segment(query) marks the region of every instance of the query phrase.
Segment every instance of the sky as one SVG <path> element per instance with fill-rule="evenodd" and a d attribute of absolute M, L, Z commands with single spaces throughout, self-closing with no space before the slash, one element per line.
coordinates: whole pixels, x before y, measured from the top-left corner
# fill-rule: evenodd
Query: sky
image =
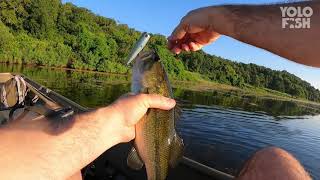
<path fill-rule="evenodd" d="M 119 23 L 128 24 L 130 28 L 134 28 L 139 31 L 144 31 L 152 33 L 156 33 L 168 36 L 180 21 L 181 18 L 191 10 L 201 7 L 213 5 L 228 4 L 260 4 L 282 2 L 278 0 L 257 0 L 253 1 L 245 0 L 172 0 L 150 1 L 146 0 L 118 0 L 114 1 L 108 0 L 63 0 L 63 2 L 71 2 L 77 6 L 84 7 L 99 15 L 114 19 Z M 309 82 L 318 89 L 320 89 L 320 68 L 315 68 L 309 67 L 295 63 L 266 51 L 235 40 L 226 36 L 223 36 L 214 43 L 204 48 L 205 52 L 235 61 L 246 63 L 252 63 L 264 66 L 276 70 L 285 70 Z"/>

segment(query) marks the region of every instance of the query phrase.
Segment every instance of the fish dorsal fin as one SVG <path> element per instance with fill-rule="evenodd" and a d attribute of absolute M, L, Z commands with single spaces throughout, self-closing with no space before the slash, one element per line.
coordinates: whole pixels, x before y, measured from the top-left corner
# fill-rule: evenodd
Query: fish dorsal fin
<path fill-rule="evenodd" d="M 183 140 L 175 133 L 173 140 L 170 146 L 170 156 L 169 163 L 170 167 L 174 168 L 179 162 L 182 159 L 184 147 Z"/>
<path fill-rule="evenodd" d="M 132 147 L 132 148 L 129 153 L 127 159 L 127 164 L 130 168 L 135 170 L 139 170 L 143 167 L 144 163 L 143 162 L 138 154 L 137 149 L 136 151 L 135 147 Z"/>

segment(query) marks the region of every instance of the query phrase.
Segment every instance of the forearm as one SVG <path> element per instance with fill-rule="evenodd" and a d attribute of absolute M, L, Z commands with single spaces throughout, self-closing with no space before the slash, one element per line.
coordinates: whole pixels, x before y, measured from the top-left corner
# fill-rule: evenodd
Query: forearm
<path fill-rule="evenodd" d="M 318 37 L 320 30 L 320 1 L 314 1 L 312 2 L 304 2 L 289 4 L 276 5 L 254 6 L 238 5 L 230 6 L 210 7 L 209 17 L 211 22 L 214 26 L 213 28 L 219 33 L 232 37 L 240 41 L 259 47 L 299 63 L 307 65 L 320 67 L 320 62 L 319 58 L 320 54 L 319 48 L 320 46 L 320 40 Z M 311 21 L 310 28 L 296 28 L 290 29 L 288 23 L 283 29 L 282 24 L 282 12 L 280 7 L 289 7 L 291 6 L 305 8 L 303 7 L 310 6 L 313 10 L 313 14 L 311 17 Z"/>
<path fill-rule="evenodd" d="M 149 108 L 155 108 L 165 110 L 171 110 L 175 105 L 175 101 L 165 97 L 154 94 L 140 94 L 138 95 L 128 95 L 121 98 L 112 104 L 105 108 L 101 108 L 96 111 L 76 116 L 68 123 L 55 126 L 46 119 L 25 121 L 14 121 L 7 125 L 0 127 L 0 162 L 1 166 L 0 175 L 1 179 L 66 179 L 73 175 L 73 177 L 80 177 L 75 173 L 95 159 L 106 150 L 115 145 L 122 142 L 128 142 L 135 138 L 135 125 L 145 114 Z"/>
<path fill-rule="evenodd" d="M 53 135 L 49 133 L 51 128 L 47 120 L 39 120 L 38 122 L 14 123 L 0 129 L 0 135 L 1 139 L 0 144 L 0 164 L 3 165 L 0 172 L 1 178 L 6 179 L 64 179 L 75 173 L 92 161 L 107 149 L 121 141 L 119 137 L 115 136 L 116 132 L 113 132 L 112 120 L 119 118 L 117 117 L 112 117 L 116 114 L 111 112 L 112 110 L 105 108 L 97 111 L 74 117 L 75 119 L 74 124 L 66 131 L 60 134 Z M 105 122 L 110 120 L 110 123 Z"/>

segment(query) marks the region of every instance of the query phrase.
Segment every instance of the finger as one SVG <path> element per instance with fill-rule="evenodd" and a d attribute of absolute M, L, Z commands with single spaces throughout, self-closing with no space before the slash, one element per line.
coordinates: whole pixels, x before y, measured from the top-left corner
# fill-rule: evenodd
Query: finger
<path fill-rule="evenodd" d="M 186 52 L 190 51 L 190 49 L 188 45 L 186 44 L 182 44 L 181 46 L 183 50 L 188 51 Z"/>
<path fill-rule="evenodd" d="M 172 49 L 172 52 L 176 54 L 180 54 L 182 50 L 180 50 L 182 49 L 176 46 Z"/>
<path fill-rule="evenodd" d="M 175 43 L 170 41 L 168 37 L 167 49 L 168 47 L 169 50 L 173 49 L 173 48 L 176 44 Z"/>
<path fill-rule="evenodd" d="M 197 51 L 199 50 L 204 46 L 200 44 L 195 42 L 190 42 L 189 45 L 191 51 Z"/>
<path fill-rule="evenodd" d="M 187 32 L 186 29 L 187 29 L 185 25 L 182 23 L 180 23 L 174 30 L 171 35 L 171 36 L 167 39 L 172 42 L 173 41 L 174 41 L 178 40 L 183 39 L 183 38 Z"/>
<path fill-rule="evenodd" d="M 216 40 L 220 38 L 221 35 L 219 33 L 215 32 L 211 32 L 211 34 L 212 38 L 210 39 L 209 43 L 215 42 Z"/>
<path fill-rule="evenodd" d="M 143 103 L 146 109 L 147 108 L 155 108 L 165 110 L 169 110 L 173 108 L 176 104 L 175 100 L 160 95 L 154 94 L 141 94 L 137 96 L 144 102 Z"/>
<path fill-rule="evenodd" d="M 192 24 L 189 23 L 188 20 L 183 20 L 175 29 L 171 35 L 171 36 L 168 37 L 168 40 L 172 42 L 178 40 L 180 40 L 184 38 L 186 34 L 190 33 L 191 34 L 197 33 L 201 32 L 205 30 L 203 27 Z"/>
<path fill-rule="evenodd" d="M 125 99 L 132 96 L 137 95 L 135 93 L 131 92 L 124 94 L 119 97 L 118 100 Z"/>
<path fill-rule="evenodd" d="M 173 50 L 176 46 L 178 49 L 180 45 L 179 45 L 177 40 L 175 41 L 169 41 L 168 39 L 168 48 L 169 50 Z"/>
<path fill-rule="evenodd" d="M 192 40 L 193 38 L 193 41 L 203 45 L 206 45 L 212 43 L 217 40 L 220 36 L 220 34 L 214 31 L 203 31 L 198 33 L 192 34 L 190 36 Z"/>
<path fill-rule="evenodd" d="M 194 34 L 204 31 L 205 29 L 199 26 L 191 25 L 190 25 L 187 31 L 187 33 L 192 34 Z"/>

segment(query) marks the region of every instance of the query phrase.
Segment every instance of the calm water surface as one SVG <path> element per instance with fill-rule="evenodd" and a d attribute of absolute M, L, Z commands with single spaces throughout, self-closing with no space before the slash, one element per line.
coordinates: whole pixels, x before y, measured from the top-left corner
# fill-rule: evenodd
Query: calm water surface
<path fill-rule="evenodd" d="M 181 101 L 183 111 L 181 120 L 178 123 L 177 129 L 183 138 L 186 145 L 185 151 L 185 155 L 200 162 L 223 171 L 234 174 L 238 172 L 243 163 L 256 151 L 267 146 L 276 146 L 281 147 L 290 152 L 300 161 L 315 179 L 320 179 L 320 115 L 320 107 L 304 106 L 289 102 L 279 101 L 267 99 L 261 99 L 254 97 L 241 97 L 235 96 L 230 93 L 224 93 L 216 91 L 210 92 L 197 92 L 180 89 L 174 89 L 175 97 Z M 19 72 L 24 74 L 38 82 L 84 106 L 93 108 L 106 105 L 112 102 L 123 94 L 129 92 L 131 85 L 127 83 L 129 79 L 125 76 L 103 75 L 88 73 L 74 72 L 62 70 L 52 70 L 48 69 L 1 65 L 0 72 Z"/>

